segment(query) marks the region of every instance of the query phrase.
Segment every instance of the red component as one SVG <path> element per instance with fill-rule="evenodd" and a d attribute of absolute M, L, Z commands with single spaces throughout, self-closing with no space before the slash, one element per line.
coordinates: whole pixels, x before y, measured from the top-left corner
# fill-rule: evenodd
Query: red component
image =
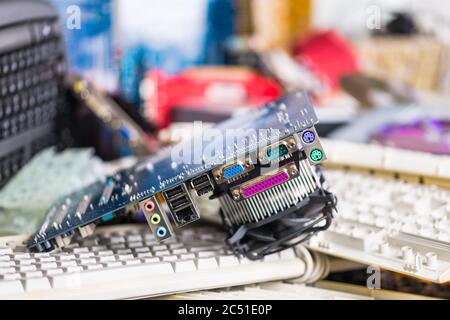
<path fill-rule="evenodd" d="M 142 85 L 142 91 L 148 117 L 161 128 L 167 127 L 170 122 L 170 110 L 175 107 L 179 108 L 200 109 L 208 110 L 231 114 L 234 109 L 245 106 L 256 107 L 282 96 L 282 88 L 274 81 L 264 77 L 248 69 L 235 67 L 203 67 L 191 69 L 174 76 L 167 76 L 158 70 L 153 70 L 148 73 Z"/>
<path fill-rule="evenodd" d="M 156 207 L 154 202 L 152 200 L 148 200 L 145 204 L 145 206 L 144 204 L 146 210 L 149 212 L 153 212 L 155 208 Z"/>
<path fill-rule="evenodd" d="M 297 43 L 294 49 L 295 55 L 298 61 L 308 67 L 332 90 L 339 88 L 339 82 L 342 76 L 358 72 L 358 63 L 356 55 L 350 43 L 345 39 L 341 37 L 334 31 L 327 31 L 325 32 L 318 32 L 313 34 L 306 39 Z"/>

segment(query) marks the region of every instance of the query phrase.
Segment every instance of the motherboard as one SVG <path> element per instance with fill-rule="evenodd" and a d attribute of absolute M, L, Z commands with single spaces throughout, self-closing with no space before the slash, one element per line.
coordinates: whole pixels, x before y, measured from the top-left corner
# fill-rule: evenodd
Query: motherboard
<path fill-rule="evenodd" d="M 327 227 L 331 219 L 335 199 L 323 186 L 323 178 L 317 165 L 326 159 L 314 126 L 318 121 L 307 93 L 298 90 L 260 108 L 250 110 L 201 133 L 186 138 L 176 145 L 165 148 L 156 154 L 140 161 L 128 169 L 119 171 L 114 175 L 61 199 L 51 208 L 39 229 L 28 241 L 28 246 L 37 251 L 48 251 L 68 245 L 76 232 L 84 238 L 91 234 L 97 224 L 110 219 L 125 209 L 142 210 L 157 241 L 163 241 L 174 235 L 175 229 L 199 219 L 200 215 L 196 201 L 199 197 L 218 198 L 222 204 L 222 218 L 230 236 L 228 243 L 233 250 L 257 258 L 290 245 L 306 231 L 311 234 Z M 269 229 L 270 237 L 259 234 L 264 229 Z M 311 227 L 326 220 L 320 227 Z M 283 223 L 279 225 L 279 218 L 284 218 Z"/>

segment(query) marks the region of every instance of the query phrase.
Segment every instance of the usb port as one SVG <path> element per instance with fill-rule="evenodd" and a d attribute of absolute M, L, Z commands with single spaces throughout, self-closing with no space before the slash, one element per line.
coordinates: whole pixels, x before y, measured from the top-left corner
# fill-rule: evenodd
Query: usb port
<path fill-rule="evenodd" d="M 205 183 L 209 183 L 209 181 L 208 174 L 207 176 L 206 174 L 199 177 L 192 179 L 191 183 L 194 188 L 197 188 L 195 187 Z"/>
<path fill-rule="evenodd" d="M 171 207 L 174 209 L 181 207 L 187 204 L 189 204 L 189 201 L 187 197 L 186 196 L 182 196 L 180 197 L 169 201 Z"/>
<path fill-rule="evenodd" d="M 173 188 L 169 190 L 164 192 L 165 195 L 167 199 L 173 198 L 184 193 L 184 190 L 181 185 L 178 186 Z"/>
<path fill-rule="evenodd" d="M 203 195 L 213 191 L 213 187 L 209 185 L 204 187 L 203 187 L 199 189 L 196 191 L 198 196 L 202 196 Z"/>

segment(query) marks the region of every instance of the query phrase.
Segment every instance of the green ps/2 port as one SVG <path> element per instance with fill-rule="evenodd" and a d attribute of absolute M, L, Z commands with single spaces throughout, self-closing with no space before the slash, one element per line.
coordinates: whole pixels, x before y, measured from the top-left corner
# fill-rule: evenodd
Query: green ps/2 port
<path fill-rule="evenodd" d="M 269 147 L 266 152 L 267 159 L 271 161 L 277 159 L 286 155 L 290 152 L 289 151 L 286 145 L 282 143 L 276 146 L 270 147 Z"/>
<path fill-rule="evenodd" d="M 155 213 L 156 214 L 153 214 L 150 218 L 151 223 L 155 225 L 157 225 L 161 222 L 161 218 L 160 215 Z"/>
<path fill-rule="evenodd" d="M 310 159 L 315 162 L 319 162 L 324 158 L 324 154 L 322 150 L 318 149 L 313 149 L 310 153 Z"/>

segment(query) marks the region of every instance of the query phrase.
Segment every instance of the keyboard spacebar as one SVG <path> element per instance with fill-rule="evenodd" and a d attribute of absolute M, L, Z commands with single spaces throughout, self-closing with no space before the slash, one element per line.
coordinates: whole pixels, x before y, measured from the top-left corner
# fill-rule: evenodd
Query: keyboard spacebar
<path fill-rule="evenodd" d="M 132 266 L 127 266 L 123 268 L 118 268 L 104 269 L 68 274 L 60 274 L 49 277 L 53 288 L 75 288 L 86 285 L 99 284 L 97 283 L 110 282 L 125 279 L 149 276 L 155 276 L 165 274 L 169 274 L 174 272 L 172 265 L 167 262 L 163 262 L 159 263 L 155 263 Z"/>

